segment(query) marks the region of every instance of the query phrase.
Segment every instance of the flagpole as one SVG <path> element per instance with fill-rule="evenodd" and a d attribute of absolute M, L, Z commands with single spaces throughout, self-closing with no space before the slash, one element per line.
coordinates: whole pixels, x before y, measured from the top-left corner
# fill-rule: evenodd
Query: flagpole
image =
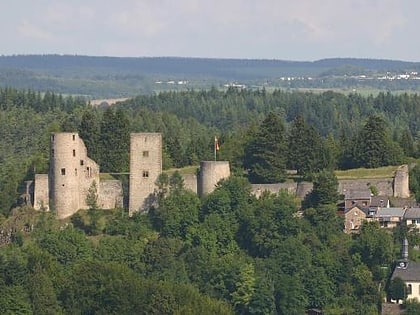
<path fill-rule="evenodd" d="M 216 150 L 217 144 L 217 139 L 215 136 L 214 141 L 214 161 L 218 160 L 217 159 L 217 148 Z"/>

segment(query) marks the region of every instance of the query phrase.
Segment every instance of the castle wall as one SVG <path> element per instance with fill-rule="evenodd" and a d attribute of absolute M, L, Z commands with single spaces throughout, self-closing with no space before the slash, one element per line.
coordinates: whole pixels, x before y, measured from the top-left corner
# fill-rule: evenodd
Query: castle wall
<path fill-rule="evenodd" d="M 358 179 L 340 180 L 338 181 L 339 185 L 338 189 L 339 193 L 344 195 L 346 191 L 353 190 L 364 190 L 372 186 L 376 187 L 379 195 L 389 196 L 393 196 L 393 178 L 384 178 L 382 179 Z"/>
<path fill-rule="evenodd" d="M 101 180 L 99 190 L 100 192 L 98 198 L 98 204 L 99 208 L 104 209 L 123 208 L 123 191 L 122 184 L 120 180 L 107 180 L 102 182 Z"/>
<path fill-rule="evenodd" d="M 40 210 L 44 209 L 45 211 L 49 211 L 49 181 L 48 174 L 35 174 L 34 193 L 34 199 L 33 206 L 35 210 Z"/>
<path fill-rule="evenodd" d="M 212 192 L 215 188 L 217 183 L 222 179 L 230 177 L 230 167 L 228 161 L 201 161 L 200 164 L 200 173 L 198 178 L 197 191 L 200 198 L 207 194 Z"/>
<path fill-rule="evenodd" d="M 286 183 L 263 184 L 251 184 L 251 193 L 255 195 L 259 199 L 264 191 L 268 191 L 275 194 L 282 190 L 287 190 L 289 194 L 292 194 L 299 198 L 303 199 L 313 188 L 313 184 L 309 182 L 298 182 L 300 183 L 292 182 L 284 182 Z"/>
<path fill-rule="evenodd" d="M 408 165 L 401 165 L 396 171 L 393 184 L 394 192 L 393 196 L 395 197 L 402 198 L 406 198 L 410 197 L 409 184 L 409 172 Z"/>
<path fill-rule="evenodd" d="M 130 168 L 129 191 L 129 215 L 131 215 L 135 212 L 148 210 L 148 208 L 153 200 L 152 196 L 156 188 L 155 183 L 162 171 L 162 137 L 160 133 L 135 133 L 130 135 Z"/>
<path fill-rule="evenodd" d="M 82 140 L 77 133 L 55 133 L 51 135 L 51 141 L 50 190 L 54 209 L 56 210 L 58 218 L 62 219 L 70 216 L 80 209 L 87 208 L 86 201 L 86 196 L 89 188 L 93 182 L 99 183 L 99 167 L 95 162 L 87 157 L 87 150 Z"/>
<path fill-rule="evenodd" d="M 197 193 L 197 176 L 194 174 L 183 174 L 182 177 L 184 181 L 184 188 L 192 191 L 195 193 Z"/>

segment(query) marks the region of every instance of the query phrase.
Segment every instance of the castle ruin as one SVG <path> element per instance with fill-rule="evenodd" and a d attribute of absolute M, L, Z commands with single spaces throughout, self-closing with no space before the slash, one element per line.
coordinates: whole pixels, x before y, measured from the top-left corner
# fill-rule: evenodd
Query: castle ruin
<path fill-rule="evenodd" d="M 96 162 L 89 158 L 85 144 L 76 132 L 66 133 L 55 133 L 51 135 L 50 167 L 49 174 L 36 174 L 31 189 L 33 196 L 27 200 L 33 200 L 32 204 L 35 209 L 48 211 L 54 209 L 59 219 L 63 219 L 69 217 L 81 209 L 88 209 L 87 200 L 88 193 L 92 193 L 91 187 L 96 187 L 96 195 L 98 207 L 102 209 L 111 209 L 123 206 L 123 191 L 121 182 L 117 180 L 100 180 L 100 167 Z M 154 202 L 154 195 L 157 189 L 156 181 L 162 172 L 162 135 L 158 133 L 132 133 L 130 137 L 129 209 L 129 216 L 136 212 L 147 211 Z M 187 182 L 187 187 L 202 196 L 213 191 L 217 183 L 222 179 L 230 176 L 229 162 L 223 161 L 205 161 L 200 164 L 202 168 L 199 176 L 186 176 Z"/>
<path fill-rule="evenodd" d="M 83 141 L 76 132 L 70 133 L 52 133 L 51 138 L 50 165 L 49 174 L 36 174 L 33 182 L 27 185 L 25 196 L 25 200 L 37 210 L 48 211 L 53 208 L 60 220 L 69 217 L 81 209 L 89 209 L 86 201 L 91 187 L 96 186 L 97 204 L 100 209 L 111 209 L 123 206 L 123 188 L 120 180 L 100 180 L 100 168 L 98 164 L 88 157 L 88 153 Z M 132 133 L 130 137 L 130 161 L 128 210 L 130 216 L 136 212 L 148 211 L 155 201 L 155 194 L 157 190 L 156 181 L 162 172 L 162 135 L 158 133 Z M 378 179 L 363 179 L 339 180 L 339 193 L 343 193 L 348 190 L 375 186 L 380 195 L 392 196 L 406 199 L 410 194 L 408 186 L 408 165 L 402 165 L 396 172 L 394 178 Z M 201 161 L 198 176 L 194 174 L 183 175 L 185 187 L 196 193 L 201 197 L 213 191 L 220 180 L 230 176 L 230 167 L 228 161 Z M 277 193 L 281 190 L 285 190 L 301 199 L 312 190 L 312 183 L 302 182 L 288 182 L 273 184 L 251 184 L 252 193 L 258 198 L 264 190 Z"/>

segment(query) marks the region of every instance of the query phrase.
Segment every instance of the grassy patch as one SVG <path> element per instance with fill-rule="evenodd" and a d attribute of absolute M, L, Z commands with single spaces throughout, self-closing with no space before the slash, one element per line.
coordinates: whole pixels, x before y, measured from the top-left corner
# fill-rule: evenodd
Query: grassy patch
<path fill-rule="evenodd" d="M 369 169 L 363 168 L 347 170 L 342 171 L 340 170 L 335 171 L 335 173 L 338 179 L 352 179 L 375 178 L 387 178 L 394 177 L 395 171 L 397 170 L 398 166 L 385 166 L 387 167 L 382 167 L 373 169 Z"/>
<path fill-rule="evenodd" d="M 192 174 L 196 174 L 198 169 L 198 166 L 186 166 L 188 167 L 180 168 L 174 168 L 166 170 L 163 172 L 165 173 L 169 175 L 170 175 L 176 172 L 177 171 L 182 175 Z"/>

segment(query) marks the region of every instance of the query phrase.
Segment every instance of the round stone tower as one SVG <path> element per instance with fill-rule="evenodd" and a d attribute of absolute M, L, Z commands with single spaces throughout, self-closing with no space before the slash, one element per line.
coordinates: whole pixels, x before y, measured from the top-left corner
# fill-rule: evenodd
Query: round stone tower
<path fill-rule="evenodd" d="M 51 201 L 59 219 L 61 219 L 72 215 L 80 209 L 87 208 L 86 203 L 86 196 L 89 188 L 95 180 L 99 185 L 99 168 L 96 163 L 87 157 L 87 151 L 82 139 L 80 139 L 78 133 L 52 133 L 51 138 L 50 167 L 50 183 Z"/>
<path fill-rule="evenodd" d="M 216 184 L 221 180 L 230 176 L 230 167 L 228 161 L 201 161 L 200 164 L 200 170 L 198 180 L 197 192 L 199 197 L 202 197 L 207 194 L 212 192 L 215 188 Z"/>

